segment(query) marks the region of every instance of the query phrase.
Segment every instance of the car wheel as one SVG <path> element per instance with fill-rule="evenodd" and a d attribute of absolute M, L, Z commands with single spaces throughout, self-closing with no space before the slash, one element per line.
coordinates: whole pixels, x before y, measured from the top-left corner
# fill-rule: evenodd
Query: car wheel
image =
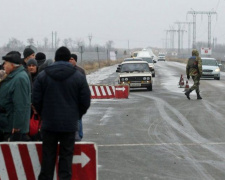
<path fill-rule="evenodd" d="M 152 83 L 151 85 L 147 87 L 148 92 L 149 91 L 152 91 Z"/>
<path fill-rule="evenodd" d="M 220 77 L 218 77 L 216 78 L 213 79 L 220 80 Z"/>

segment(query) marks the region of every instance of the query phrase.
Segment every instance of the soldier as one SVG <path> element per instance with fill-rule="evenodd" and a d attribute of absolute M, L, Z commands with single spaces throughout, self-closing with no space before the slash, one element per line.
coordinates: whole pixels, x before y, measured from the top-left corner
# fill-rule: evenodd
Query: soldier
<path fill-rule="evenodd" d="M 202 61 L 200 57 L 199 58 L 199 53 L 195 48 L 192 52 L 192 57 L 189 58 L 186 68 L 187 79 L 189 80 L 191 76 L 194 82 L 193 86 L 188 90 L 185 94 L 190 101 L 190 93 L 194 90 L 196 90 L 197 95 L 197 99 L 202 99 L 202 98 L 199 93 L 200 93 L 199 87 L 200 83 L 200 78 L 202 75 Z"/>

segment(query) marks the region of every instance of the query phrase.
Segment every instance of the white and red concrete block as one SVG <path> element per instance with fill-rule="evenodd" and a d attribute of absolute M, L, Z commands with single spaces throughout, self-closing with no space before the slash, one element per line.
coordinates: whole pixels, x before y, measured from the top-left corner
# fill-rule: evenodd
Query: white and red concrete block
<path fill-rule="evenodd" d="M 129 94 L 129 86 L 127 85 L 118 85 L 114 86 L 106 85 L 89 85 L 89 86 L 91 93 L 91 99 L 102 99 L 119 98 L 128 98 Z"/>
<path fill-rule="evenodd" d="M 0 143 L 0 180 L 37 180 L 40 172 L 42 156 L 42 143 L 38 143 L 28 142 L 27 143 L 21 142 L 20 143 L 16 142 L 10 142 L 8 143 Z M 97 163 L 98 159 L 97 154 L 97 147 L 95 143 L 87 142 L 79 142 L 75 144 L 75 146 L 72 169 L 72 180 L 97 180 L 98 178 Z M 59 180 L 57 173 L 58 171 L 56 166 L 54 174 L 54 180 Z"/>

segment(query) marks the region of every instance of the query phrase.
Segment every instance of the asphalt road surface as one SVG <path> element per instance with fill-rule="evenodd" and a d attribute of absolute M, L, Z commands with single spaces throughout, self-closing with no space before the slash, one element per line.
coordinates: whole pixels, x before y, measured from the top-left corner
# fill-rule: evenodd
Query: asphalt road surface
<path fill-rule="evenodd" d="M 156 74 L 153 84 L 153 91 L 148 91 L 145 89 L 131 90 L 130 94 L 128 99 L 115 99 L 93 100 L 90 108 L 87 114 L 83 117 L 84 135 L 83 141 L 96 142 L 98 149 L 98 174 L 99 180 L 201 180 L 225 180 L 225 113 L 224 109 L 225 105 L 225 74 L 221 72 L 221 80 L 203 79 L 201 81 L 200 89 L 203 100 L 197 100 L 195 92 L 191 92 L 191 100 L 188 100 L 184 94 L 184 88 L 178 88 L 178 82 L 181 74 L 185 74 L 185 65 L 173 62 L 159 62 L 155 64 Z M 105 79 L 101 81 L 101 84 L 112 84 L 116 82 L 117 72 L 111 74 Z M 194 83 L 189 80 L 190 87 Z"/>

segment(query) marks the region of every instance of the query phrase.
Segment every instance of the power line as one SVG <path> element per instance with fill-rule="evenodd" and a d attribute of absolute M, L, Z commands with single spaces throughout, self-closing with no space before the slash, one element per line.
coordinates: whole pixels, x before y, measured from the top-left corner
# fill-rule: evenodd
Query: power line
<path fill-rule="evenodd" d="M 214 11 L 197 11 L 191 10 L 193 11 L 188 11 L 187 14 L 189 14 L 193 15 L 193 48 L 196 48 L 196 15 L 200 14 L 203 15 L 205 14 L 208 15 L 208 46 L 210 49 L 211 45 L 211 16 L 216 14 L 216 15 L 218 14 Z"/>

